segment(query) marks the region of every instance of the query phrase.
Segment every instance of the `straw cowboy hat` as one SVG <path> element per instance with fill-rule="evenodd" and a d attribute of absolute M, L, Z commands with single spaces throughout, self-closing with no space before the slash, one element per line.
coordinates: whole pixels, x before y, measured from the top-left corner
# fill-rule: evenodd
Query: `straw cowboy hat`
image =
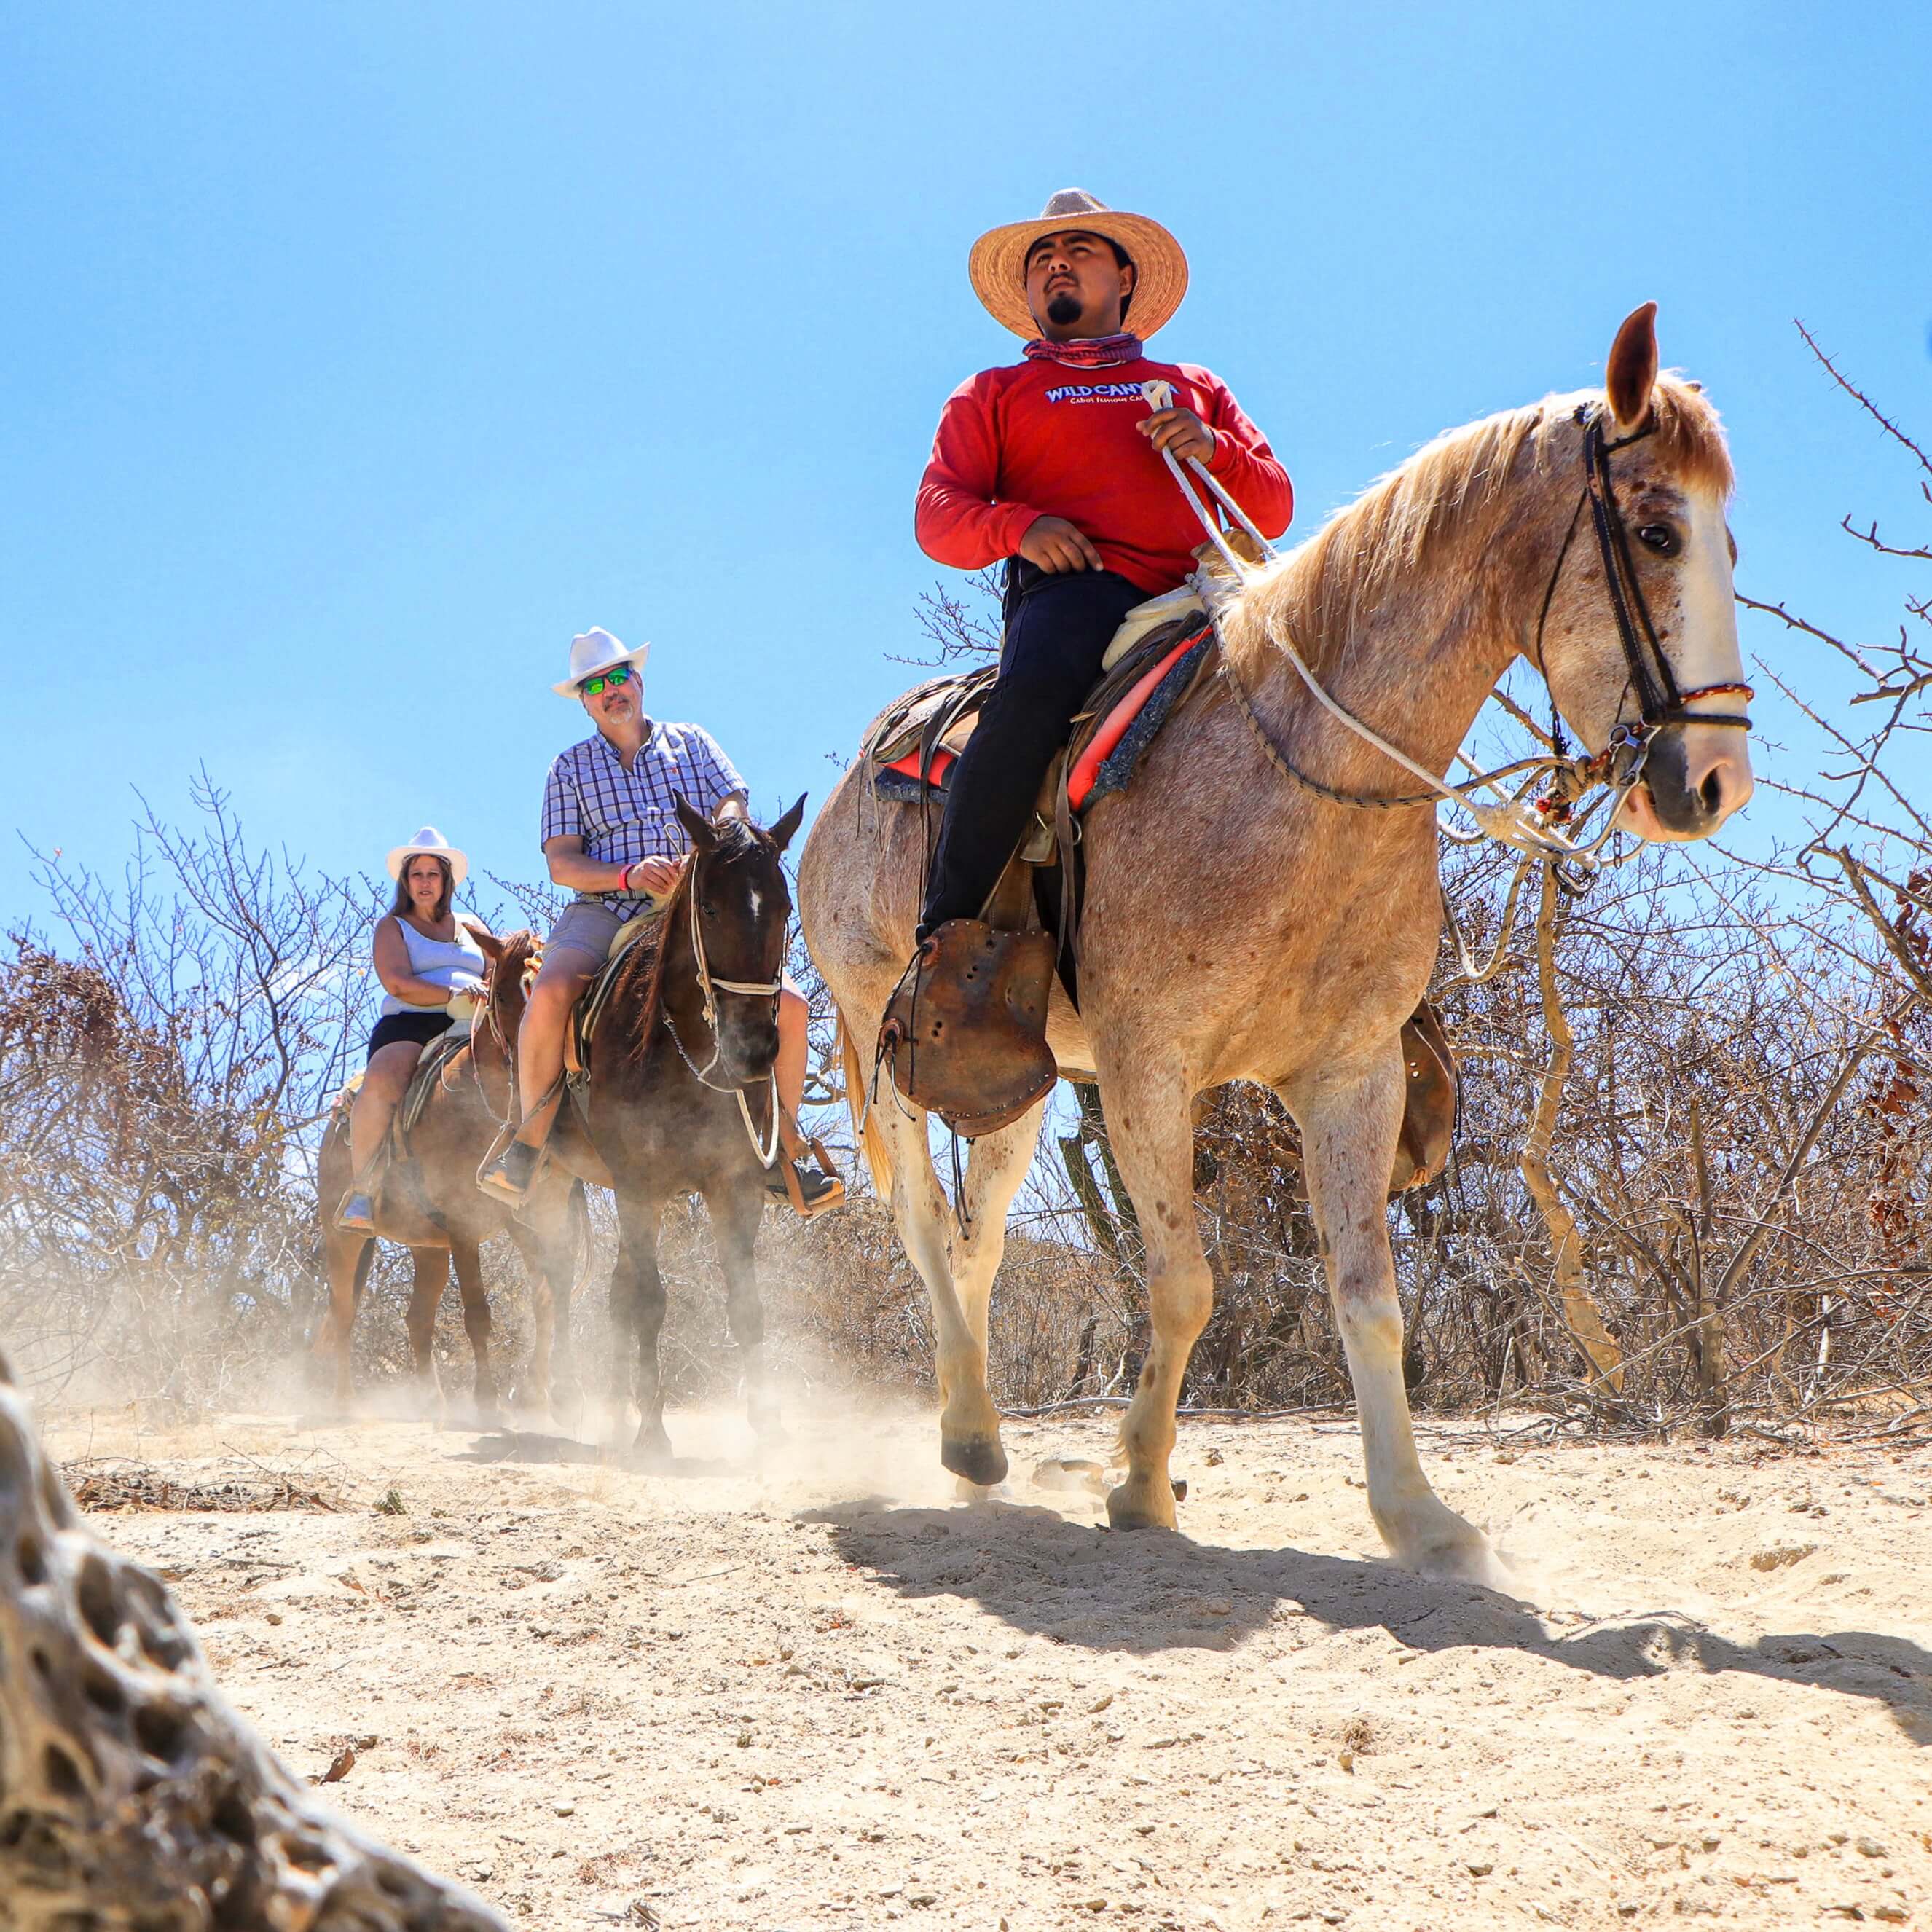
<path fill-rule="evenodd" d="M 425 854 L 443 859 L 449 865 L 452 884 L 460 884 L 466 876 L 470 865 L 466 853 L 451 846 L 436 827 L 424 824 L 412 839 L 391 850 L 386 864 L 391 879 L 400 882 L 404 866 L 411 856 Z"/>
<path fill-rule="evenodd" d="M 1186 292 L 1188 272 L 1185 254 L 1174 237 L 1162 225 L 1144 216 L 1112 210 L 1084 190 L 1069 188 L 1051 196 L 1040 218 L 1003 225 L 988 231 L 974 244 L 969 260 L 969 274 L 974 290 L 988 311 L 1004 326 L 1027 340 L 1036 338 L 1040 332 L 1028 307 L 1024 286 L 1026 257 L 1034 243 L 1045 236 L 1076 230 L 1096 233 L 1118 244 L 1131 258 L 1138 274 L 1127 325 L 1144 340 L 1172 318 Z"/>
<path fill-rule="evenodd" d="M 650 648 L 649 643 L 631 651 L 603 628 L 594 626 L 574 638 L 570 650 L 568 676 L 562 681 L 552 685 L 552 689 L 560 695 L 573 698 L 581 681 L 623 664 L 632 664 L 640 676 Z"/>

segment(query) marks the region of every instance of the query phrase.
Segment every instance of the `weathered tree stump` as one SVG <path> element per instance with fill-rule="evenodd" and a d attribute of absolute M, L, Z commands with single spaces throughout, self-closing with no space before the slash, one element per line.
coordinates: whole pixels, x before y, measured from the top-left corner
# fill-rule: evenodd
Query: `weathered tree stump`
<path fill-rule="evenodd" d="M 87 1528 L 38 1443 L 26 1402 L 0 1358 L 0 1932 L 503 1932 L 503 1922 L 478 1900 L 371 1840 L 332 1813 L 278 1760 L 218 1695 L 186 1618 L 153 1573 L 114 1556 Z"/>

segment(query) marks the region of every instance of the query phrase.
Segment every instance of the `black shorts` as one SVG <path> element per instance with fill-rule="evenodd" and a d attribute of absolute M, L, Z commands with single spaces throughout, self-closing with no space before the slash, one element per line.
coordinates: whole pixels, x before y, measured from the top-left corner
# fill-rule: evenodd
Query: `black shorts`
<path fill-rule="evenodd" d="M 400 1041 L 409 1041 L 420 1047 L 425 1046 L 448 1030 L 452 1023 L 449 1014 L 431 1009 L 418 1012 L 386 1015 L 380 1019 L 370 1036 L 368 1054 L 371 1059 L 381 1048 Z"/>

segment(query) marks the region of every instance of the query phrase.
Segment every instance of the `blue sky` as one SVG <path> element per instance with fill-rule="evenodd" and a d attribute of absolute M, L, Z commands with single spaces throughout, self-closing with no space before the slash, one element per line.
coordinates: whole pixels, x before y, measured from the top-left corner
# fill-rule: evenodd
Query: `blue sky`
<path fill-rule="evenodd" d="M 547 761 L 581 726 L 549 690 L 572 632 L 593 622 L 652 646 L 651 708 L 713 729 L 770 812 L 802 789 L 820 802 L 865 718 L 904 682 L 916 595 L 943 574 L 913 544 L 911 498 L 946 393 L 1015 347 L 970 294 L 963 262 L 974 235 L 1072 182 L 1167 221 L 1190 250 L 1193 292 L 1158 346 L 1226 377 L 1295 474 L 1300 532 L 1443 426 L 1594 379 L 1621 316 L 1654 296 L 1665 357 L 1706 380 L 1732 428 L 1743 589 L 1866 633 L 1890 628 L 1904 588 L 1833 528 L 1846 510 L 1925 532 L 1912 481 L 1810 360 L 1790 326 L 1798 315 L 1908 424 L 1932 434 L 1932 44 L 1922 6 L 1681 5 L 1666 14 L 1534 6 L 898 6 L 102 5 L 70 0 L 0 15 L 0 659 L 8 693 L 1 829 L 112 868 L 128 850 L 137 786 L 171 814 L 204 760 L 254 832 L 339 872 L 365 868 L 427 818 L 499 872 L 536 876 L 536 814 Z M 13 836 L 0 842 L 0 925 L 44 913 Z M 1746 638 L 1810 684 L 1829 673 L 1756 620 Z M 1772 704 L 1761 770 L 1803 739 Z"/>

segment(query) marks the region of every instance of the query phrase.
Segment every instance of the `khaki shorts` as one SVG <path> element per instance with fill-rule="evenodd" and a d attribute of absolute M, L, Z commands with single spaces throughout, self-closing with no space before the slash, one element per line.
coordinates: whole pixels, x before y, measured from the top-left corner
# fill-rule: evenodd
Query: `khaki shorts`
<path fill-rule="evenodd" d="M 630 922 L 621 920 L 598 898 L 582 898 L 568 906 L 551 930 L 546 943 L 546 952 L 566 949 L 584 955 L 592 962 L 599 965 L 606 959 L 611 944 L 627 924 L 639 920 L 649 923 L 662 916 L 660 907 L 644 902 Z"/>

